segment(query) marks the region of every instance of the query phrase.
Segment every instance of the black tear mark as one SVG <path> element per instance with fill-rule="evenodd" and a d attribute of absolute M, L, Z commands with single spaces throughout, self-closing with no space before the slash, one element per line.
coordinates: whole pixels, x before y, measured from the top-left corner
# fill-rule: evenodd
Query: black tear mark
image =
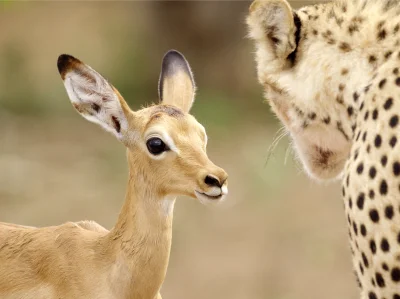
<path fill-rule="evenodd" d="M 342 134 L 348 142 L 350 139 L 349 137 L 344 130 L 342 123 L 339 120 L 337 123 L 337 128 L 340 133 L 342 133 Z"/>
<path fill-rule="evenodd" d="M 99 112 L 101 108 L 98 104 L 94 103 L 93 102 L 91 106 L 94 111 L 95 109 L 96 114 L 97 113 Z"/>
<path fill-rule="evenodd" d="M 111 118 L 113 122 L 114 127 L 118 133 L 120 133 L 121 127 L 119 120 L 118 121 L 117 117 L 113 116 L 111 116 Z"/>

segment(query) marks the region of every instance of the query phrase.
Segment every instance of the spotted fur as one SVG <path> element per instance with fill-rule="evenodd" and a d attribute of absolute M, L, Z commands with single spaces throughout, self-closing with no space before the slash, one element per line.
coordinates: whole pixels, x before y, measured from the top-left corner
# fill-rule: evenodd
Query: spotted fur
<path fill-rule="evenodd" d="M 304 7 L 294 12 L 286 0 L 256 0 L 251 6 L 247 21 L 251 38 L 255 41 L 258 77 L 265 90 L 265 95 L 273 110 L 284 124 L 292 139 L 298 156 L 306 172 L 313 178 L 322 180 L 343 178 L 343 195 L 354 267 L 361 289 L 361 299 L 400 299 L 400 111 L 400 2 L 396 0 L 341 0 Z M 279 47 L 291 50 L 282 55 L 276 55 L 276 44 L 270 37 L 268 33 L 272 25 L 279 34 L 274 37 L 287 43 Z M 296 32 L 301 35 L 293 48 L 291 43 L 296 37 Z M 301 25 L 294 24 L 297 17 L 300 21 Z M 290 55 L 296 52 L 295 61 Z"/>

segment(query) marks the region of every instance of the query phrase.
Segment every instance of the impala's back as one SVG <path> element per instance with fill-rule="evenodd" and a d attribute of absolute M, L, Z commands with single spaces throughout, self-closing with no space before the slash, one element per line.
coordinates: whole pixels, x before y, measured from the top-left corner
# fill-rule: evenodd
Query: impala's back
<path fill-rule="evenodd" d="M 91 290 L 85 290 L 86 283 L 81 282 L 82 276 L 92 280 L 91 283 L 101 289 L 106 284 L 101 284 L 101 278 L 97 275 L 89 275 L 89 273 L 102 273 L 97 269 L 93 269 L 93 260 L 99 260 L 103 257 L 94 254 L 96 246 L 104 233 L 87 230 L 74 223 L 67 223 L 61 226 L 42 228 L 25 227 L 6 223 L 0 223 L 0 298 L 14 299 L 32 298 L 43 299 L 54 298 L 56 294 L 64 293 L 63 289 L 68 290 L 67 294 L 79 296 Z"/>

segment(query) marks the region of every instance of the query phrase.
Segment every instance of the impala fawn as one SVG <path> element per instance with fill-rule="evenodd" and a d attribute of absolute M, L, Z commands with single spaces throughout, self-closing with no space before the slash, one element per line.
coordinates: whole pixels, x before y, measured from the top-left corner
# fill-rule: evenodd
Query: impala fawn
<path fill-rule="evenodd" d="M 98 73 L 74 57 L 62 54 L 58 60 L 58 68 L 72 104 L 83 117 L 102 126 L 126 146 L 129 169 L 129 178 L 125 201 L 115 226 L 109 231 L 94 222 L 85 221 L 44 228 L 29 227 L 0 223 L 0 298 L 37 299 L 76 299 L 81 298 L 110 299 L 114 298 L 161 299 L 159 291 L 165 277 L 169 258 L 172 234 L 171 230 L 175 197 L 181 195 L 197 198 L 202 202 L 214 202 L 222 200 L 227 193 L 227 174 L 208 159 L 206 152 L 207 136 L 204 128 L 188 113 L 194 100 L 195 86 L 190 68 L 184 57 L 176 51 L 169 51 L 163 59 L 159 85 L 160 104 L 133 112 L 116 89 Z"/>

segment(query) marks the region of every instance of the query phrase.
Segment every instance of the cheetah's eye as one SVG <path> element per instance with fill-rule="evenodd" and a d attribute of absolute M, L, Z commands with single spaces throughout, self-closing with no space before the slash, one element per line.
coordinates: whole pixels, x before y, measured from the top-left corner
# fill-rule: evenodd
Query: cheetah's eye
<path fill-rule="evenodd" d="M 168 147 L 160 138 L 156 137 L 154 137 L 147 140 L 146 144 L 148 149 L 151 154 L 155 155 L 159 155 L 164 152 L 170 149 Z"/>

